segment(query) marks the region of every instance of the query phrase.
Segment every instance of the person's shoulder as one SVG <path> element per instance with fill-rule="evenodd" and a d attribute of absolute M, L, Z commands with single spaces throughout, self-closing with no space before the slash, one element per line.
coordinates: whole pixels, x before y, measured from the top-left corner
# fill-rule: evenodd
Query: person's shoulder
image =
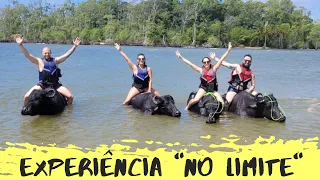
<path fill-rule="evenodd" d="M 233 66 L 231 66 L 231 69 L 236 69 L 241 70 L 242 68 L 241 64 L 233 64 Z"/>
<path fill-rule="evenodd" d="M 39 62 L 43 62 L 44 60 L 44 58 L 40 57 L 35 57 L 38 61 Z"/>

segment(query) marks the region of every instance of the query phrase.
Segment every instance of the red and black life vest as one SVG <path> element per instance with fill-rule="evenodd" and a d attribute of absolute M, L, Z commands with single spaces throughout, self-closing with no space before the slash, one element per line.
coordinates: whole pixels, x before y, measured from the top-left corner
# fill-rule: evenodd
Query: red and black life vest
<path fill-rule="evenodd" d="M 210 92 L 217 91 L 218 89 L 216 74 L 216 73 L 212 67 L 214 66 L 211 64 L 210 63 L 210 67 L 208 71 L 203 65 L 202 70 L 202 74 L 200 78 L 201 82 L 200 87 L 201 87 L 207 91 L 207 92 L 210 91 Z"/>
<path fill-rule="evenodd" d="M 248 83 L 252 80 L 252 73 L 253 73 L 251 69 L 247 69 L 240 65 L 241 69 L 241 70 L 240 74 L 237 74 L 233 75 L 235 68 L 231 73 L 231 78 L 228 83 L 230 84 L 230 86 L 240 91 L 248 89 L 247 88 Z"/>

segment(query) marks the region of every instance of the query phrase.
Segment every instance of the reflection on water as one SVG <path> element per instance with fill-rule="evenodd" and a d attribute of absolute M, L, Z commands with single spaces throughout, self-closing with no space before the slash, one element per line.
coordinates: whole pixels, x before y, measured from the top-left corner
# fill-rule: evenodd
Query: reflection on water
<path fill-rule="evenodd" d="M 198 89 L 200 75 L 175 57 L 175 48 L 161 48 L 123 47 L 133 61 L 139 52 L 144 52 L 147 57 L 147 64 L 153 68 L 153 86 L 163 95 L 170 94 L 174 98 L 177 107 L 182 113 L 181 117 L 177 118 L 160 115 L 146 115 L 137 110 L 121 105 L 128 92 L 132 82 L 130 69 L 120 55 L 110 46 L 80 46 L 74 54 L 64 63 L 60 65 L 63 74 L 62 83 L 70 89 L 74 95 L 74 104 L 70 106 L 61 114 L 53 116 L 24 116 L 20 114 L 23 96 L 36 82 L 38 74 L 35 66 L 26 59 L 14 44 L 0 44 L 0 48 L 7 47 L 0 55 L 1 66 L 0 85 L 0 147 L 5 147 L 5 142 L 27 142 L 38 145 L 56 144 L 61 147 L 73 144 L 82 147 L 93 148 L 102 144 L 109 144 L 118 143 L 127 144 L 134 148 L 145 148 L 148 141 L 153 141 L 153 145 L 148 145 L 152 150 L 163 146 L 169 149 L 182 148 L 178 144 L 190 150 L 203 149 L 210 151 L 217 150 L 209 145 L 227 143 L 223 138 L 233 135 L 241 137 L 237 144 L 251 144 L 259 136 L 266 138 L 274 136 L 278 139 L 289 140 L 293 139 L 308 138 L 319 136 L 320 123 L 319 118 L 320 107 L 319 103 L 320 95 L 317 85 L 314 81 L 314 77 L 320 76 L 319 65 L 320 51 L 298 51 L 276 50 L 268 51 L 233 49 L 228 57 L 227 61 L 233 63 L 239 63 L 243 55 L 249 53 L 254 56 L 252 67 L 257 77 L 257 91 L 264 93 L 273 93 L 286 113 L 288 120 L 284 123 L 279 123 L 264 119 L 256 119 L 238 116 L 228 113 L 224 113 L 216 124 L 206 124 L 206 118 L 184 110 L 189 93 Z M 224 53 L 226 49 L 178 49 L 182 54 L 197 65 L 201 65 L 201 58 L 214 50 L 219 57 Z M 230 73 L 229 69 L 222 67 L 218 71 L 219 92 L 225 94 Z M 65 45 L 50 45 L 54 56 L 61 54 L 71 47 Z M 40 56 L 42 45 L 28 44 L 27 47 L 30 53 Z M 120 142 L 124 139 L 136 139 L 140 143 L 130 143 Z M 211 135 L 209 139 L 200 137 Z M 168 147 L 166 143 L 171 143 L 173 147 Z"/>

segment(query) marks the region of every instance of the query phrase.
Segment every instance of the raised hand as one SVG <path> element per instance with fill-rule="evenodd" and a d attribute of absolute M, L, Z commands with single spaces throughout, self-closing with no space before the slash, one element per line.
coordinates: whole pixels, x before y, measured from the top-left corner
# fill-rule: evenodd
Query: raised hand
<path fill-rule="evenodd" d="M 81 41 L 79 37 L 77 37 L 73 42 L 73 43 L 76 47 L 79 46 Z"/>
<path fill-rule="evenodd" d="M 178 58 L 182 58 L 182 57 L 179 51 L 177 49 L 176 51 L 176 55 Z"/>
<path fill-rule="evenodd" d="M 114 43 L 114 47 L 119 51 L 121 51 L 121 48 L 119 44 L 118 43 Z"/>
<path fill-rule="evenodd" d="M 211 59 L 215 59 L 216 56 L 215 53 L 210 52 L 209 55 Z"/>
<path fill-rule="evenodd" d="M 21 45 L 22 44 L 24 39 L 20 34 L 16 34 L 15 37 L 15 41 L 16 39 L 17 44 Z"/>
<path fill-rule="evenodd" d="M 233 48 L 232 47 L 231 41 L 230 43 L 229 41 L 228 48 L 229 49 Z"/>

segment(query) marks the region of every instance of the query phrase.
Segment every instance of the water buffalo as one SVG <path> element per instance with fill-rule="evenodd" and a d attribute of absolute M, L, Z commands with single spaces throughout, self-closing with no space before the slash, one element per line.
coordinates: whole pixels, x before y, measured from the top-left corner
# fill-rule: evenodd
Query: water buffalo
<path fill-rule="evenodd" d="M 152 114 L 150 115 L 159 114 L 163 114 L 175 117 L 179 117 L 181 116 L 181 112 L 176 108 L 174 100 L 171 95 L 167 95 L 159 97 L 151 93 L 141 93 L 136 96 L 130 101 L 129 105 L 132 105 L 133 108 L 138 109 L 147 114 Z"/>
<path fill-rule="evenodd" d="M 45 89 L 37 90 L 33 90 L 29 97 L 28 103 L 24 105 L 21 111 L 22 116 L 23 115 L 32 115 L 30 116 L 39 115 L 51 115 L 60 113 L 64 111 L 65 107 L 67 104 L 65 97 L 61 94 L 55 89 L 51 88 L 47 88 Z"/>
<path fill-rule="evenodd" d="M 208 117 L 209 118 L 205 121 L 208 123 L 216 123 L 216 120 L 218 120 L 220 116 L 223 109 L 222 103 L 217 101 L 217 100 L 213 95 L 212 93 L 206 93 L 200 100 L 200 101 L 189 108 L 190 111 L 200 114 L 200 115 Z M 197 92 L 191 92 L 188 99 L 187 103 L 192 99 L 195 97 L 196 93 Z"/>
<path fill-rule="evenodd" d="M 249 93 L 245 91 L 241 91 L 234 97 L 228 109 L 229 112 L 233 112 L 238 115 L 242 115 L 257 118 L 267 118 L 267 119 L 279 122 L 285 122 L 286 118 L 286 116 L 284 112 L 278 104 L 277 99 L 272 95 L 274 94 L 264 95 L 264 96 L 260 93 L 256 96 L 254 96 Z"/>

